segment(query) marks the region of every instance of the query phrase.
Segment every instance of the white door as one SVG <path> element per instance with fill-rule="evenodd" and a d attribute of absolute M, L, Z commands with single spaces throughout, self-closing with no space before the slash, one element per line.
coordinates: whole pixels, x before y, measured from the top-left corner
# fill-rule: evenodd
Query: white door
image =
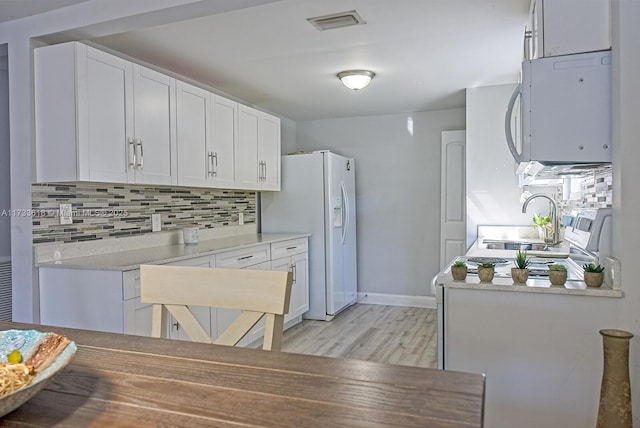
<path fill-rule="evenodd" d="M 78 75 L 78 128 L 80 144 L 79 148 L 80 164 L 89 163 L 89 181 L 126 183 L 133 179 L 133 169 L 129 169 L 128 163 L 133 161 L 128 154 L 128 139 L 133 133 L 132 122 L 133 114 L 131 81 L 132 75 L 132 66 L 129 62 L 89 47 L 80 46 L 78 54 Z M 86 48 L 86 57 L 80 53 Z M 86 80 L 82 79 L 81 75 L 86 75 Z M 86 145 L 81 143 L 86 140 Z"/>
<path fill-rule="evenodd" d="M 236 147 L 235 158 L 236 188 L 247 189 L 259 189 L 258 172 L 259 165 L 258 152 L 258 133 L 260 117 L 259 111 L 243 105 L 239 105 L 238 110 L 238 143 Z"/>
<path fill-rule="evenodd" d="M 212 95 L 212 137 L 211 146 L 208 155 L 210 154 L 212 186 L 220 188 L 235 188 L 235 157 L 234 153 L 237 137 L 237 127 L 238 103 L 217 95 Z"/>
<path fill-rule="evenodd" d="M 210 93 L 204 90 L 183 82 L 177 81 L 177 127 L 178 185 L 189 186 L 206 186 L 210 172 L 210 159 L 206 149 L 209 144 L 211 127 L 210 118 Z"/>
<path fill-rule="evenodd" d="M 261 186 L 262 190 L 272 190 L 276 191 L 280 190 L 280 174 L 281 136 L 280 122 L 279 118 L 265 113 L 261 113 L 259 155 L 259 159 L 262 163 L 261 180 Z"/>
<path fill-rule="evenodd" d="M 138 65 L 134 65 L 134 122 L 137 154 L 136 177 L 136 182 L 146 184 L 163 184 L 168 185 L 177 183 L 176 160 L 176 141 L 175 88 L 175 79 Z"/>
<path fill-rule="evenodd" d="M 355 165 L 355 160 L 351 158 L 343 161 L 342 168 L 342 183 L 341 188 L 343 193 L 344 211 L 345 221 L 343 227 L 343 232 L 344 238 L 343 245 L 344 249 L 343 256 L 343 274 L 345 290 L 345 299 L 348 304 L 355 302 L 357 298 L 357 261 L 356 232 Z"/>
<path fill-rule="evenodd" d="M 327 289 L 327 311 L 328 315 L 334 315 L 350 303 L 351 292 L 347 283 L 348 277 L 345 273 L 345 263 L 349 261 L 345 256 L 347 237 L 347 232 L 349 232 L 348 199 L 345 182 L 345 173 L 349 159 L 330 153 L 325 153 L 325 166 L 327 193 L 327 214 L 328 224 L 326 228 L 327 232 L 327 267 L 328 271 L 327 276 L 328 280 Z"/>
<path fill-rule="evenodd" d="M 208 335 L 212 336 L 212 329 L 216 328 L 215 323 L 215 319 L 212 319 L 212 311 L 215 317 L 215 308 L 211 308 L 207 306 L 190 306 L 189 309 Z M 186 266 L 203 267 L 207 268 L 212 267 L 212 257 L 205 256 L 164 264 L 167 266 Z M 169 338 L 178 340 L 191 341 L 189 337 L 170 313 L 168 321 L 170 325 L 169 332 Z"/>
<path fill-rule="evenodd" d="M 444 131 L 442 135 L 441 166 L 441 228 L 440 251 L 440 267 L 442 268 L 455 257 L 466 253 L 466 221 L 465 158 L 466 136 L 465 131 Z"/>

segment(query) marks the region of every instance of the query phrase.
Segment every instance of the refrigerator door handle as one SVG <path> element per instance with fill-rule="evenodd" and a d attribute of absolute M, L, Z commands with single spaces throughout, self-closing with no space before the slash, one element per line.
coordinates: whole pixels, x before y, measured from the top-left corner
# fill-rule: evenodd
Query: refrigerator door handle
<path fill-rule="evenodd" d="M 346 189 L 344 181 L 341 181 L 341 187 L 343 208 L 342 212 L 344 217 L 341 236 L 341 240 L 344 245 L 345 241 L 349 226 L 349 207 L 350 203 Z"/>

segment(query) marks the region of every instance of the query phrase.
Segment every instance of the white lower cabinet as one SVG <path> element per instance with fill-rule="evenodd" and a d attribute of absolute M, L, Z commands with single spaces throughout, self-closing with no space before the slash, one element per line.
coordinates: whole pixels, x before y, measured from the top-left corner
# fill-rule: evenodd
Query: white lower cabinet
<path fill-rule="evenodd" d="M 216 267 L 222 268 L 247 269 L 259 269 L 270 270 L 270 248 L 269 244 L 265 244 L 222 253 L 216 255 Z M 241 311 L 237 310 L 220 308 L 215 309 L 213 307 L 211 311 L 216 311 L 216 318 L 219 334 L 223 331 L 240 315 Z M 238 346 L 246 346 L 250 344 L 254 335 L 248 334 L 239 342 Z"/>
<path fill-rule="evenodd" d="M 148 335 L 150 330 L 151 309 L 139 303 L 139 270 L 125 271 L 99 270 L 93 269 L 41 268 L 39 270 L 40 294 L 40 310 L 41 324 L 110 332 Z"/>
<path fill-rule="evenodd" d="M 309 296 L 308 255 L 308 242 L 307 238 L 301 238 L 271 244 L 271 255 L 270 270 L 285 271 L 290 271 L 293 275 L 293 281 L 290 302 L 290 307 L 289 312 L 285 317 L 285 330 L 290 327 L 300 322 L 302 318 L 302 314 L 309 310 Z M 262 338 L 264 334 L 264 320 L 261 320 L 247 336 L 250 344 Z"/>
<path fill-rule="evenodd" d="M 285 318 L 285 323 L 297 317 L 299 317 L 305 312 L 309 310 L 309 283 L 308 260 L 308 243 L 307 238 L 300 238 L 271 244 L 271 252 L 272 256 L 271 269 L 276 270 L 283 271 L 287 270 L 293 272 L 293 284 L 292 288 L 289 313 Z"/>
<path fill-rule="evenodd" d="M 147 303 L 140 302 L 140 269 L 130 271 L 124 272 L 123 279 L 124 300 L 123 301 L 124 309 L 123 317 L 124 333 L 128 334 L 144 336 L 150 336 L 152 327 L 151 323 L 152 311 L 152 305 Z"/>
<path fill-rule="evenodd" d="M 211 333 L 216 331 L 215 320 L 215 316 L 212 319 L 211 308 L 203 306 L 190 306 L 189 308 L 205 331 L 211 336 Z M 204 256 L 165 264 L 167 266 L 189 266 L 210 268 L 215 266 L 215 260 L 213 256 Z M 169 338 L 181 340 L 191 340 L 173 317 L 170 315 L 166 318 L 169 325 L 167 329 L 169 333 Z"/>
<path fill-rule="evenodd" d="M 140 270 L 118 271 L 112 270 L 39 267 L 41 324 L 144 336 L 150 336 L 151 330 L 152 306 L 140 302 Z M 254 245 L 211 255 L 201 256 L 169 263 L 165 265 L 274 270 L 291 270 L 294 275 L 294 280 L 289 314 L 285 318 L 285 329 L 300 322 L 302 314 L 308 310 L 309 299 L 308 286 L 308 250 L 307 237 L 268 244 Z M 195 306 L 190 308 L 205 330 L 214 338 L 227 328 L 241 312 L 236 310 Z M 168 339 L 190 340 L 173 318 L 168 316 Z M 263 337 L 264 328 L 262 321 L 240 342 L 239 346 L 246 346 Z"/>

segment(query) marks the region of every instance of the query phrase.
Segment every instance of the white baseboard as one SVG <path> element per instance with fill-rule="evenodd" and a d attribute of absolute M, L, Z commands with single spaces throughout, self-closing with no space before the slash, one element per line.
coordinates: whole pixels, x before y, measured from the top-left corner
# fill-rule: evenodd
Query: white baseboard
<path fill-rule="evenodd" d="M 394 306 L 405 306 L 432 309 L 436 309 L 436 301 L 434 296 L 420 296 L 400 295 L 362 292 L 364 293 L 358 293 L 358 303 L 369 304 L 376 304 Z"/>

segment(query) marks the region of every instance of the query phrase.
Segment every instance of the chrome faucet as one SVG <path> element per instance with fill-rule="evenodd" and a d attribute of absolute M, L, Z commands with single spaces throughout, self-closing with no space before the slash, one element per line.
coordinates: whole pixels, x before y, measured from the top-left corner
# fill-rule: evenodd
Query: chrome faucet
<path fill-rule="evenodd" d="M 522 208 L 522 213 L 526 213 L 527 207 L 530 201 L 536 198 L 540 197 L 548 199 L 552 205 L 552 214 L 551 212 L 552 220 L 552 225 L 553 229 L 552 238 L 552 245 L 556 245 L 560 243 L 559 236 L 559 222 L 557 210 L 557 205 L 554 199 L 543 193 L 540 193 L 529 196 L 524 202 Z"/>

